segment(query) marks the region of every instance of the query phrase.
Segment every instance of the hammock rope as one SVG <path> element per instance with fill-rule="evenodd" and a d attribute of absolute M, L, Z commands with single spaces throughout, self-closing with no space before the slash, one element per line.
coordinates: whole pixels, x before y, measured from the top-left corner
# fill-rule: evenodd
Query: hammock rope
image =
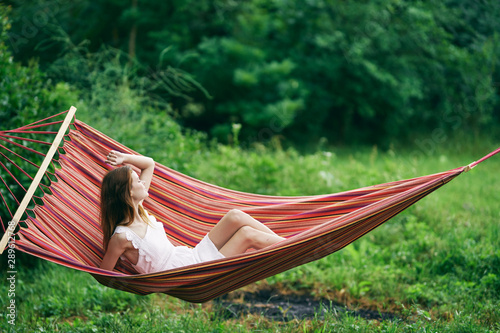
<path fill-rule="evenodd" d="M 169 238 L 174 245 L 195 246 L 228 210 L 236 208 L 245 211 L 287 239 L 268 248 L 232 257 L 151 274 L 137 274 L 130 265 L 121 262 L 113 272 L 98 269 L 103 255 L 101 230 L 99 224 L 99 200 L 101 179 L 111 167 L 105 163 L 105 156 L 111 149 L 132 154 L 137 153 L 74 117 L 57 160 L 53 161 L 55 172 L 47 172 L 57 179 L 46 186 L 40 205 L 32 202 L 33 208 L 29 208 L 33 214 L 22 221 L 28 226 L 19 228 L 16 249 L 61 265 L 89 273 L 100 283 L 106 286 L 138 294 L 165 293 L 190 302 L 204 302 L 248 284 L 321 258 L 341 249 L 375 228 L 477 164 L 500 152 L 500 148 L 481 159 L 466 166 L 426 176 L 380 184 L 334 194 L 296 197 L 267 196 L 230 190 L 192 178 L 157 163 L 145 208 L 162 223 Z M 61 123 L 52 119 L 65 113 L 59 114 L 11 131 L 0 131 L 0 137 L 13 145 L 14 136 L 33 135 L 33 128 L 42 128 L 44 123 L 53 126 Z M 0 168 L 9 177 L 15 177 L 6 165 L 17 166 L 5 161 Z M 0 191 L 5 210 L 12 217 L 8 201 Z M 10 150 L 3 147 L 2 158 L 6 158 Z M 5 185 L 14 183 L 2 178 Z M 38 133 L 50 134 L 50 130 Z"/>

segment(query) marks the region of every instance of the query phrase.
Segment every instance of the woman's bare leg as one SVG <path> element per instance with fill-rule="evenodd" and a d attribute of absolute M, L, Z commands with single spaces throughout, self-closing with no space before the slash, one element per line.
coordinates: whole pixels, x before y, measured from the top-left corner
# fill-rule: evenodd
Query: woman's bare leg
<path fill-rule="evenodd" d="M 279 236 L 266 226 L 242 211 L 233 209 L 226 214 L 209 233 L 208 235 L 210 239 L 219 250 L 232 238 L 239 229 L 245 226 L 248 226 L 261 232 L 261 235 L 267 234 L 275 237 L 270 238 L 278 241 L 285 239 Z"/>
<path fill-rule="evenodd" d="M 285 239 L 282 237 L 256 229 L 250 226 L 243 226 L 233 234 L 233 235 L 219 250 L 225 257 L 240 254 L 246 252 L 249 248 L 260 249 L 272 245 Z"/>

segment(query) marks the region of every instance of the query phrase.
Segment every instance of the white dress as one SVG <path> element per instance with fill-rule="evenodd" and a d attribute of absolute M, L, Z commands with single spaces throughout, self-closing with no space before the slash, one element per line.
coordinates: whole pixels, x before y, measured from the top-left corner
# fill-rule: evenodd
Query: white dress
<path fill-rule="evenodd" d="M 219 251 L 207 235 L 193 248 L 185 246 L 174 246 L 167 237 L 162 222 L 157 222 L 154 216 L 148 215 L 150 224 L 148 224 L 146 233 L 143 238 L 139 237 L 133 230 L 125 226 L 117 226 L 113 234 L 118 233 L 125 233 L 127 240 L 131 241 L 133 246 L 139 251 L 138 260 L 135 265 L 131 263 L 134 268 L 141 274 L 158 272 L 189 265 L 218 259 L 225 258 Z M 123 260 L 128 260 L 123 254 L 120 258 Z"/>

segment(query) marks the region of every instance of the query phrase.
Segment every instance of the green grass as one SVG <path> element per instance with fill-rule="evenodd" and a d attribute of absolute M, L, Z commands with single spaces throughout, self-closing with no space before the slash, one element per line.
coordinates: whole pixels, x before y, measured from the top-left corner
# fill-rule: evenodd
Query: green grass
<path fill-rule="evenodd" d="M 363 307 L 396 313 L 398 319 L 393 321 L 373 321 L 329 311 L 324 319 L 319 318 L 285 323 L 270 321 L 263 317 L 254 315 L 229 320 L 219 315 L 212 305 L 193 305 L 162 294 L 139 296 L 103 287 L 89 275 L 49 263 L 37 262 L 33 268 L 19 264 L 16 280 L 16 326 L 8 325 L 6 315 L 8 282 L 4 276 L 1 282 L 0 331 L 123 332 L 242 332 L 252 331 L 273 332 L 330 332 L 401 332 L 487 332 L 500 330 L 500 197 L 500 157 L 496 156 L 456 179 L 380 227 L 337 253 L 267 279 L 267 284 L 290 290 L 305 290 L 317 296 L 326 297 L 353 307 Z M 446 147 L 429 155 L 419 151 L 402 149 L 380 152 L 375 148 L 341 149 L 304 155 L 292 150 L 275 149 L 260 145 L 248 150 L 217 145 L 176 162 L 180 170 L 198 178 L 226 187 L 244 191 L 276 195 L 301 195 L 337 192 L 374 184 L 429 174 L 468 164 L 497 147 L 498 143 L 462 145 L 458 154 L 456 147 Z M 159 163 L 169 165 L 168 156 Z"/>

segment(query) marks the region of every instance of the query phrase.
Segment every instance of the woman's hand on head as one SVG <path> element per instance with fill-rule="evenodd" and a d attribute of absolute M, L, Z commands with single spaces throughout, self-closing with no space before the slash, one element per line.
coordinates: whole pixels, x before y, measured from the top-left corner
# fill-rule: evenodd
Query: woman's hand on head
<path fill-rule="evenodd" d="M 120 165 L 124 163 L 124 154 L 121 153 L 113 150 L 109 152 L 109 153 L 107 156 L 106 163 L 107 163 L 114 166 Z"/>
<path fill-rule="evenodd" d="M 133 155 L 119 152 L 112 149 L 107 156 L 106 161 L 109 165 L 116 166 L 122 164 L 129 164 L 138 168 L 141 170 L 140 177 L 141 182 L 142 180 L 147 191 L 151 183 L 154 171 L 155 166 L 155 162 L 152 158 L 140 155 Z"/>

